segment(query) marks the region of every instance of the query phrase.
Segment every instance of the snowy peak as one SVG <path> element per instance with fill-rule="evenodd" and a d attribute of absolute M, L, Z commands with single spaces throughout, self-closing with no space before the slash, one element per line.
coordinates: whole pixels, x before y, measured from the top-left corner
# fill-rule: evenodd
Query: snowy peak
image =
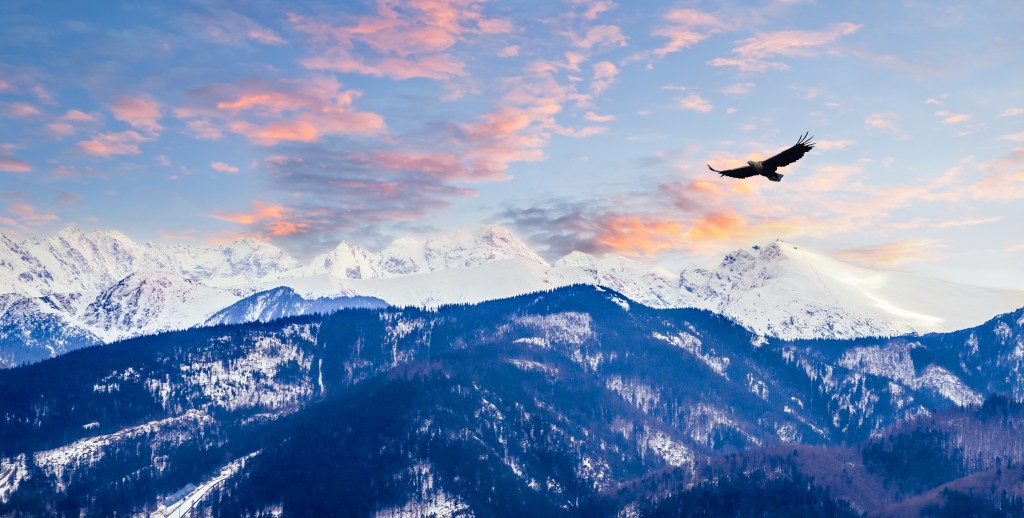
<path fill-rule="evenodd" d="M 456 231 L 430 237 L 423 241 L 410 238 L 402 238 L 393 242 L 378 254 L 344 241 L 330 252 L 314 259 L 310 267 L 313 275 L 328 273 L 342 278 L 355 279 L 373 279 L 427 273 L 456 268 L 469 268 L 504 259 L 522 259 L 540 265 L 547 265 L 538 255 L 506 229 L 498 226 L 486 226 L 472 232 Z"/>
<path fill-rule="evenodd" d="M 749 247 L 728 253 L 714 267 L 686 269 L 679 275 L 680 305 L 702 308 L 730 316 L 759 333 L 788 339 L 830 337 L 887 336 L 910 333 L 945 332 L 976 325 L 994 315 L 1024 305 L 1024 292 L 992 290 L 956 284 L 906 273 L 870 270 L 846 263 L 808 249 L 780 241 L 766 245 Z"/>
<path fill-rule="evenodd" d="M 472 232 L 456 231 L 430 238 L 425 243 L 425 257 L 429 271 L 477 266 L 487 262 L 505 259 L 522 259 L 542 265 L 548 265 L 543 259 L 505 228 L 490 224 Z"/>
<path fill-rule="evenodd" d="M 216 311 L 237 301 L 238 297 L 227 291 L 211 287 L 165 272 L 144 271 L 131 274 L 105 290 L 84 309 L 80 320 L 107 341 L 143 334 L 175 329 L 183 329 L 202 323 Z"/>

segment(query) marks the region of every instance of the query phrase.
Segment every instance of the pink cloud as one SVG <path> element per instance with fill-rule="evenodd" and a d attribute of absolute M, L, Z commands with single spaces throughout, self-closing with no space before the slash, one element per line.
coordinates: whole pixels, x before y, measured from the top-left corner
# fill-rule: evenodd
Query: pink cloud
<path fill-rule="evenodd" d="M 615 121 L 616 117 L 612 115 L 599 115 L 593 112 L 587 112 L 584 116 L 586 120 L 593 122 L 608 122 Z"/>
<path fill-rule="evenodd" d="M 157 133 L 162 130 L 162 126 L 158 122 L 161 117 L 159 103 L 149 95 L 143 95 L 124 96 L 117 98 L 108 105 L 115 118 L 130 125 L 134 129 L 151 133 Z"/>
<path fill-rule="evenodd" d="M 730 85 L 722 89 L 722 93 L 729 95 L 743 95 L 751 93 L 755 87 L 755 83 L 750 82 L 746 83 L 738 83 Z"/>
<path fill-rule="evenodd" d="M 830 26 L 826 31 L 781 31 L 763 34 L 740 41 L 741 45 L 733 49 L 734 57 L 713 59 L 709 63 L 714 66 L 723 67 L 734 67 L 744 72 L 762 72 L 774 69 L 779 70 L 789 68 L 785 63 L 769 60 L 778 56 L 807 56 L 814 55 L 816 49 L 832 43 L 843 37 L 856 32 L 863 26 L 851 23 L 838 23 Z"/>
<path fill-rule="evenodd" d="M 505 58 L 518 56 L 520 52 L 520 47 L 516 45 L 503 47 L 498 53 L 498 57 L 505 57 Z"/>
<path fill-rule="evenodd" d="M 188 120 L 187 125 L 192 134 L 197 138 L 207 140 L 219 140 L 223 135 L 222 129 L 214 125 L 209 119 L 199 118 L 198 119 Z"/>
<path fill-rule="evenodd" d="M 323 49 L 315 56 L 302 62 L 309 68 L 405 79 L 420 77 L 443 80 L 466 75 L 461 63 L 447 53 L 452 47 L 472 34 L 498 34 L 510 32 L 513 27 L 509 21 L 485 17 L 482 13 L 482 2 L 471 0 L 418 0 L 400 8 L 390 1 L 378 0 L 375 15 L 355 17 L 350 24 L 336 25 L 290 13 L 289 19 L 295 28 L 311 36 Z M 366 45 L 368 52 L 357 50 L 359 45 Z"/>
<path fill-rule="evenodd" d="M 683 98 L 678 101 L 678 106 L 683 109 L 701 112 L 709 112 L 713 110 L 713 105 L 707 100 L 696 94 L 692 94 L 684 98 Z"/>
<path fill-rule="evenodd" d="M 252 211 L 245 213 L 216 213 L 209 215 L 214 218 L 242 225 L 253 226 L 260 231 L 254 235 L 260 236 L 282 237 L 302 232 L 308 228 L 310 224 L 297 220 L 295 210 L 279 204 L 270 204 L 260 201 L 253 201 L 252 206 Z"/>
<path fill-rule="evenodd" d="M 9 113 L 13 116 L 19 118 L 29 118 L 42 116 L 42 112 L 34 106 L 28 103 L 20 102 L 10 104 L 9 109 Z"/>
<path fill-rule="evenodd" d="M 139 154 L 140 151 L 138 145 L 153 139 L 137 132 L 129 130 L 117 133 L 104 133 L 97 135 L 89 140 L 79 142 L 78 147 L 83 151 L 89 154 L 107 157 L 115 155 L 130 155 Z"/>
<path fill-rule="evenodd" d="M 28 173 L 33 170 L 32 166 L 27 162 L 8 156 L 0 156 L 0 171 L 11 173 Z"/>
<path fill-rule="evenodd" d="M 652 35 L 669 39 L 669 42 L 653 52 L 656 56 L 661 57 L 671 53 L 675 53 L 692 46 L 706 39 L 713 34 L 727 29 L 727 25 L 713 15 L 693 9 L 681 8 L 672 10 L 665 14 L 663 18 L 666 24 L 654 30 Z"/>
<path fill-rule="evenodd" d="M 263 85 L 238 92 L 234 86 L 212 88 L 210 94 L 200 100 L 201 106 L 177 110 L 178 117 L 189 119 L 188 128 L 199 138 L 215 140 L 221 136 L 222 128 L 212 123 L 210 118 L 227 119 L 223 127 L 232 132 L 242 135 L 260 145 L 274 145 L 280 142 L 314 142 L 326 135 L 338 134 L 361 135 L 373 135 L 386 131 L 386 124 L 379 114 L 357 111 L 352 104 L 362 93 L 355 90 L 345 90 L 333 77 L 317 77 L 312 79 L 291 81 L 278 85 Z"/>
<path fill-rule="evenodd" d="M 272 30 L 265 28 L 255 28 L 248 31 L 247 35 L 249 39 L 268 45 L 283 45 L 287 42 L 280 36 Z"/>
<path fill-rule="evenodd" d="M 591 91 L 595 94 L 599 94 L 606 90 L 614 82 L 619 70 L 614 64 L 608 61 L 603 61 L 593 65 L 593 79 L 591 85 Z"/>
<path fill-rule="evenodd" d="M 38 208 L 33 205 L 26 203 L 14 203 L 9 206 L 7 212 L 14 217 L 0 216 L 0 225 L 13 232 L 32 232 L 42 227 L 60 220 L 56 214 L 38 212 Z"/>
<path fill-rule="evenodd" d="M 578 5 L 582 5 L 585 9 L 579 16 L 587 20 L 594 20 L 602 14 L 614 8 L 615 4 L 608 0 L 573 0 L 573 4 Z"/>
<path fill-rule="evenodd" d="M 237 173 L 239 170 L 239 168 L 228 164 L 223 162 L 216 161 L 210 163 L 210 167 L 216 171 L 226 173 Z"/>
<path fill-rule="evenodd" d="M 627 45 L 627 40 L 618 26 L 612 25 L 598 25 L 588 29 L 583 36 L 572 35 L 571 38 L 574 45 L 581 48 L 587 49 L 613 47 L 621 47 Z"/>
<path fill-rule="evenodd" d="M 80 125 L 98 122 L 99 118 L 97 115 L 86 113 L 79 110 L 69 110 L 56 120 L 47 125 L 47 130 L 54 136 L 58 138 L 66 137 L 75 134 L 79 129 Z"/>
<path fill-rule="evenodd" d="M 943 111 L 938 111 L 935 115 L 942 118 L 942 124 L 947 125 L 951 125 L 958 124 L 967 121 L 973 117 L 968 114 L 955 114 Z"/>

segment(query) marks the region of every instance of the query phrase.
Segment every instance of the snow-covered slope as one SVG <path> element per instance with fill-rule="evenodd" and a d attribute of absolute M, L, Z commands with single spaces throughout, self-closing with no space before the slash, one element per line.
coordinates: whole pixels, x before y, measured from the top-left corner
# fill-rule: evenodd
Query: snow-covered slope
<path fill-rule="evenodd" d="M 980 324 L 995 315 L 1024 306 L 1024 291 L 1002 291 L 966 286 L 906 273 L 870 270 L 839 261 L 819 253 L 781 241 L 767 245 L 738 250 L 728 254 L 714 267 L 684 270 L 680 276 L 680 304 L 709 310 L 729 316 L 759 333 L 788 339 L 807 338 L 846 338 L 862 336 L 889 336 L 908 333 L 946 332 Z"/>
<path fill-rule="evenodd" d="M 86 344 L 211 323 L 263 320 L 335 307 L 339 297 L 372 296 L 394 305 L 431 306 L 453 303 L 473 303 L 574 284 L 607 286 L 638 302 L 657 308 L 698 307 L 727 315 L 758 333 L 785 338 L 833 338 L 947 331 L 973 326 L 995 315 L 1024 306 L 1024 291 L 1000 291 L 965 286 L 908 274 L 864 269 L 782 241 L 735 251 L 709 267 L 688 269 L 679 274 L 613 255 L 595 256 L 575 251 L 550 265 L 504 227 L 486 226 L 473 231 L 456 231 L 422 239 L 401 238 L 377 253 L 347 242 L 304 265 L 273 245 L 247 238 L 217 247 L 136 243 L 119 232 L 83 232 L 72 226 L 48 239 L 18 241 L 0 233 L 0 291 L 4 312 L 0 322 L 0 361 L 8 365 L 36 357 L 41 350 L 57 354 Z"/>
<path fill-rule="evenodd" d="M 217 312 L 206 320 L 205 325 L 234 324 L 248 322 L 266 322 L 283 317 L 314 314 L 326 314 L 346 308 L 366 308 L 379 309 L 387 307 L 387 303 L 382 300 L 371 297 L 330 297 L 304 298 L 289 287 L 278 287 L 273 289 L 257 293 L 243 299 Z"/>
<path fill-rule="evenodd" d="M 131 274 L 142 271 L 164 272 L 213 286 L 233 286 L 252 283 L 276 277 L 300 267 L 300 263 L 275 246 L 252 239 L 242 239 L 216 247 L 177 245 L 139 244 L 117 231 L 99 231 L 83 232 L 72 225 L 46 240 L 29 239 L 19 243 L 0 233 L 0 293 L 20 293 L 31 296 L 103 290 Z"/>
<path fill-rule="evenodd" d="M 208 286 L 170 274 L 161 272 L 141 271 L 128 276 L 106 289 L 82 311 L 79 317 L 83 324 L 107 342 L 138 335 L 187 328 L 203 323 L 213 313 L 238 301 L 240 297 L 228 290 Z"/>

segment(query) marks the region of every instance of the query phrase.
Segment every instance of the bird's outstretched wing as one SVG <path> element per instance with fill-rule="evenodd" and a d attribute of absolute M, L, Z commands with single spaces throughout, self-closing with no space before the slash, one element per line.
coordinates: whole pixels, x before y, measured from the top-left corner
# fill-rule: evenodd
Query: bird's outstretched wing
<path fill-rule="evenodd" d="M 799 138 L 797 143 L 791 147 L 763 161 L 764 168 L 775 170 L 773 169 L 784 167 L 800 159 L 806 153 L 812 149 L 815 144 L 810 140 L 814 137 L 809 137 L 806 133 Z"/>
<path fill-rule="evenodd" d="M 743 179 L 758 175 L 754 168 L 750 166 L 727 170 L 717 170 L 708 165 L 709 169 L 724 176 Z"/>

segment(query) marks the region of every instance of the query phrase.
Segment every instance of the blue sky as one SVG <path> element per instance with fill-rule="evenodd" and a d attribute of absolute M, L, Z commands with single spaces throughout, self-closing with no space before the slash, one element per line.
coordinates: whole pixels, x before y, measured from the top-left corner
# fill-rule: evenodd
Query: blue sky
<path fill-rule="evenodd" d="M 248 235 L 274 242 L 300 257 L 327 250 L 343 238 L 374 248 L 400 236 L 495 223 L 508 226 L 552 260 L 572 250 L 620 254 L 678 269 L 737 246 L 781 238 L 874 267 L 914 271 L 969 283 L 1024 288 L 1024 95 L 1024 4 L 1017 2 L 614 2 L 606 0 L 524 1 L 429 0 L 320 3 L 236 2 L 45 2 L 5 1 L 0 9 L 0 231 L 23 237 L 45 236 L 73 222 L 83 228 L 117 229 L 140 241 L 221 242 Z M 817 148 L 786 170 L 783 182 L 722 179 L 705 168 L 734 166 L 787 148 L 806 130 L 816 137 Z"/>

